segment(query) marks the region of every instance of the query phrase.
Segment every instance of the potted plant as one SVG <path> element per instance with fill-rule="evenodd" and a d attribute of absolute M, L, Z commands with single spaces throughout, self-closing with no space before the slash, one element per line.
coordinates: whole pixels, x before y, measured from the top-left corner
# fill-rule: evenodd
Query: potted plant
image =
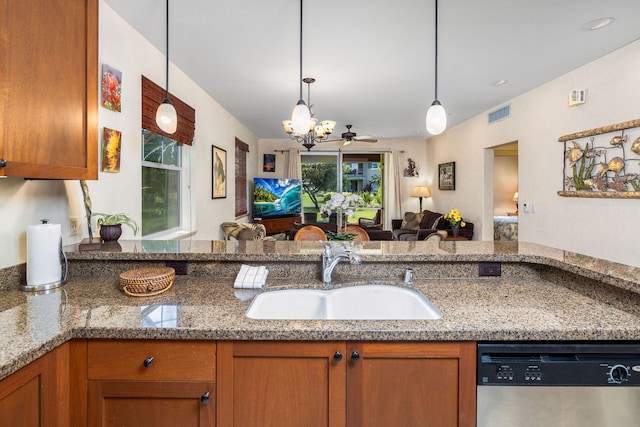
<path fill-rule="evenodd" d="M 118 240 L 122 233 L 122 223 L 130 227 L 135 235 L 137 234 L 138 226 L 134 220 L 124 213 L 111 214 L 99 213 L 93 213 L 91 217 L 97 217 L 97 223 L 100 227 L 100 233 L 101 239 L 105 242 L 112 242 Z"/>
<path fill-rule="evenodd" d="M 444 215 L 444 219 L 448 221 L 452 229 L 452 236 L 457 237 L 459 232 L 460 227 L 465 227 L 466 223 L 463 221 L 461 216 L 458 210 L 454 208 L 448 213 Z"/>

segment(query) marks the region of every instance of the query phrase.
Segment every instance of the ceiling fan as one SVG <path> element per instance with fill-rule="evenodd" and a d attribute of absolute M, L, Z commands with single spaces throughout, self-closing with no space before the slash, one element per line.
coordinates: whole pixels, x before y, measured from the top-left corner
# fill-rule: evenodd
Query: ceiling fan
<path fill-rule="evenodd" d="M 378 141 L 378 140 L 369 135 L 359 136 L 354 132 L 350 131 L 353 125 L 347 123 L 346 127 L 347 131 L 341 134 L 341 138 L 339 139 L 327 140 L 323 142 L 335 142 L 344 141 L 344 146 L 351 144 L 354 141 L 374 143 Z"/>

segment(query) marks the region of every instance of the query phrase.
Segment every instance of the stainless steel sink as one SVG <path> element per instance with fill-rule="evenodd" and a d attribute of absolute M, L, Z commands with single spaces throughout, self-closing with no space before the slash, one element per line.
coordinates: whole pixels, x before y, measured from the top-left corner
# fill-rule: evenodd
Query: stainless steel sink
<path fill-rule="evenodd" d="M 438 319 L 442 317 L 442 313 L 420 292 L 399 286 L 389 285 L 364 285 L 346 287 L 328 290 L 306 289 L 294 289 L 267 291 L 256 296 L 246 312 L 247 317 L 255 319 L 346 320 L 377 320 Z"/>

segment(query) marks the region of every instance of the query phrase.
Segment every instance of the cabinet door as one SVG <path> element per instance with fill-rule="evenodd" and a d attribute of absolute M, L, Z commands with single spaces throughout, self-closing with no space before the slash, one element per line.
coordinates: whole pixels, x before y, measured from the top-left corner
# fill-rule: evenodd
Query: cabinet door
<path fill-rule="evenodd" d="M 152 427 L 211 427 L 215 425 L 215 382 L 127 381 L 89 381 L 89 408 L 88 413 L 90 426 L 101 427 L 111 426 Z"/>
<path fill-rule="evenodd" d="M 390 426 L 421 427 L 475 426 L 475 345 L 471 343 L 347 343 L 348 427 L 386 427 Z"/>
<path fill-rule="evenodd" d="M 0 59 L 0 170 L 0 176 L 57 179 L 97 179 L 97 149 L 98 59 L 97 55 L 98 23 L 98 0 L 0 0 Z"/>
<path fill-rule="evenodd" d="M 68 407 L 69 403 L 68 386 L 68 346 L 65 344 L 14 373 L 0 382 L 0 427 L 43 427 L 51 427 L 69 425 L 69 416 Z"/>
<path fill-rule="evenodd" d="M 346 388 L 345 377 L 344 342 L 218 342 L 218 427 L 225 427 L 337 427 L 345 425 Z"/>

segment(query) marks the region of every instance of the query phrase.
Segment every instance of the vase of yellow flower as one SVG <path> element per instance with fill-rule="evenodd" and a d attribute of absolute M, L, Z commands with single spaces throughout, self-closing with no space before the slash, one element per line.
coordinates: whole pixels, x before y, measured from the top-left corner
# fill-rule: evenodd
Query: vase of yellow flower
<path fill-rule="evenodd" d="M 465 223 L 462 218 L 458 210 L 454 208 L 448 213 L 444 215 L 444 219 L 450 224 L 451 228 L 451 233 L 453 237 L 457 237 L 459 232 L 460 227 L 465 227 Z"/>

